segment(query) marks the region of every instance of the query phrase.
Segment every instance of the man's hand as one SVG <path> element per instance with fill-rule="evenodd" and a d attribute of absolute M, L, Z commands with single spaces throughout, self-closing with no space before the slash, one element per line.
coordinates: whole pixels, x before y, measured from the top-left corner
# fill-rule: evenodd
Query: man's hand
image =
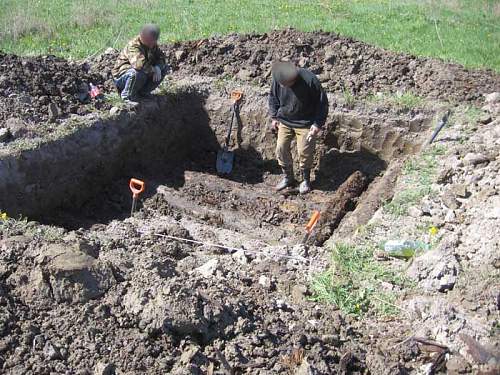
<path fill-rule="evenodd" d="M 162 75 L 162 73 L 160 67 L 157 65 L 156 64 L 153 68 L 153 81 L 155 82 L 157 82 L 161 81 Z"/>
<path fill-rule="evenodd" d="M 310 142 L 315 138 L 320 131 L 320 128 L 316 125 L 313 124 L 310 129 L 307 136 L 307 141 Z"/>
<path fill-rule="evenodd" d="M 278 120 L 274 120 L 273 118 L 271 125 L 271 129 L 272 133 L 276 134 L 278 131 L 279 126 L 280 122 Z"/>

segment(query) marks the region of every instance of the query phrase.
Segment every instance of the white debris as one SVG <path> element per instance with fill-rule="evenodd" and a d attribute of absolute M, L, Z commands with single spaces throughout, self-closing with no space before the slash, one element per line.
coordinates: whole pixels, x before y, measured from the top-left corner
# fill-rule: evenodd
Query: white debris
<path fill-rule="evenodd" d="M 270 278 L 264 275 L 261 275 L 259 278 L 259 279 L 258 283 L 262 286 L 267 289 L 270 289 L 271 285 L 271 281 Z"/>
<path fill-rule="evenodd" d="M 219 261 L 215 258 L 210 260 L 201 266 L 195 269 L 195 271 L 199 272 L 201 274 L 205 277 L 208 277 L 214 275 L 219 265 Z"/>

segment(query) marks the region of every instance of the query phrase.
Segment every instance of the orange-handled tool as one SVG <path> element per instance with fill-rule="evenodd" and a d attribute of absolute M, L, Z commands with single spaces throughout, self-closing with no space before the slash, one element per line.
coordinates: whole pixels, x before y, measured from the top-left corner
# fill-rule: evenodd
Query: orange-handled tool
<path fill-rule="evenodd" d="M 306 243 L 310 236 L 314 228 L 318 222 L 320 217 L 320 212 L 316 210 L 314 210 L 312 215 L 309 221 L 305 227 L 306 233 L 302 242 L 304 244 Z"/>
<path fill-rule="evenodd" d="M 132 200 L 131 217 L 135 211 L 137 199 L 141 193 L 145 191 L 145 185 L 144 181 L 135 178 L 131 178 L 129 184 L 130 189 L 132 193 Z"/>
<path fill-rule="evenodd" d="M 231 98 L 235 103 L 240 101 L 243 95 L 243 92 L 238 90 L 236 90 L 231 92 Z"/>

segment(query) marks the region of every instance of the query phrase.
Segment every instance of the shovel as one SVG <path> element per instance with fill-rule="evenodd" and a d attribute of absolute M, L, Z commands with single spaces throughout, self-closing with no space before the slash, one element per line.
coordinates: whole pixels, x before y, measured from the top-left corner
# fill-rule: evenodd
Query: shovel
<path fill-rule="evenodd" d="M 302 241 L 302 244 L 306 244 L 310 237 L 320 217 L 320 212 L 316 210 L 314 210 L 312 215 L 308 223 L 305 228 L 306 232 L 306 233 Z"/>
<path fill-rule="evenodd" d="M 131 178 L 129 183 L 129 187 L 132 193 L 132 199 L 131 216 L 132 216 L 135 210 L 138 196 L 145 190 L 145 183 L 139 179 Z"/>
<path fill-rule="evenodd" d="M 231 136 L 234 119 L 238 110 L 239 102 L 242 96 L 242 91 L 233 91 L 231 94 L 231 99 L 233 100 L 232 111 L 232 115 L 230 124 L 227 136 L 223 148 L 219 151 L 217 155 L 216 167 L 218 174 L 230 174 L 232 171 L 234 159 L 234 153 L 228 150 Z"/>

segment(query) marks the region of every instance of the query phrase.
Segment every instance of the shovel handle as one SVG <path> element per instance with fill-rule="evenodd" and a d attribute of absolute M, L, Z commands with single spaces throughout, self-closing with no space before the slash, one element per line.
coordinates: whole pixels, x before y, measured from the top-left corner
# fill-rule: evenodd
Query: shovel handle
<path fill-rule="evenodd" d="M 243 92 L 238 90 L 236 90 L 231 92 L 231 99 L 236 103 L 240 101 L 243 95 Z"/>
<path fill-rule="evenodd" d="M 130 189 L 133 195 L 133 198 L 136 199 L 140 193 L 141 194 L 145 189 L 145 185 L 144 181 L 135 178 L 131 178 L 129 184 Z"/>
<path fill-rule="evenodd" d="M 310 219 L 305 228 L 307 233 L 310 234 L 317 223 L 320 217 L 320 212 L 316 210 L 314 210 L 312 215 Z"/>

